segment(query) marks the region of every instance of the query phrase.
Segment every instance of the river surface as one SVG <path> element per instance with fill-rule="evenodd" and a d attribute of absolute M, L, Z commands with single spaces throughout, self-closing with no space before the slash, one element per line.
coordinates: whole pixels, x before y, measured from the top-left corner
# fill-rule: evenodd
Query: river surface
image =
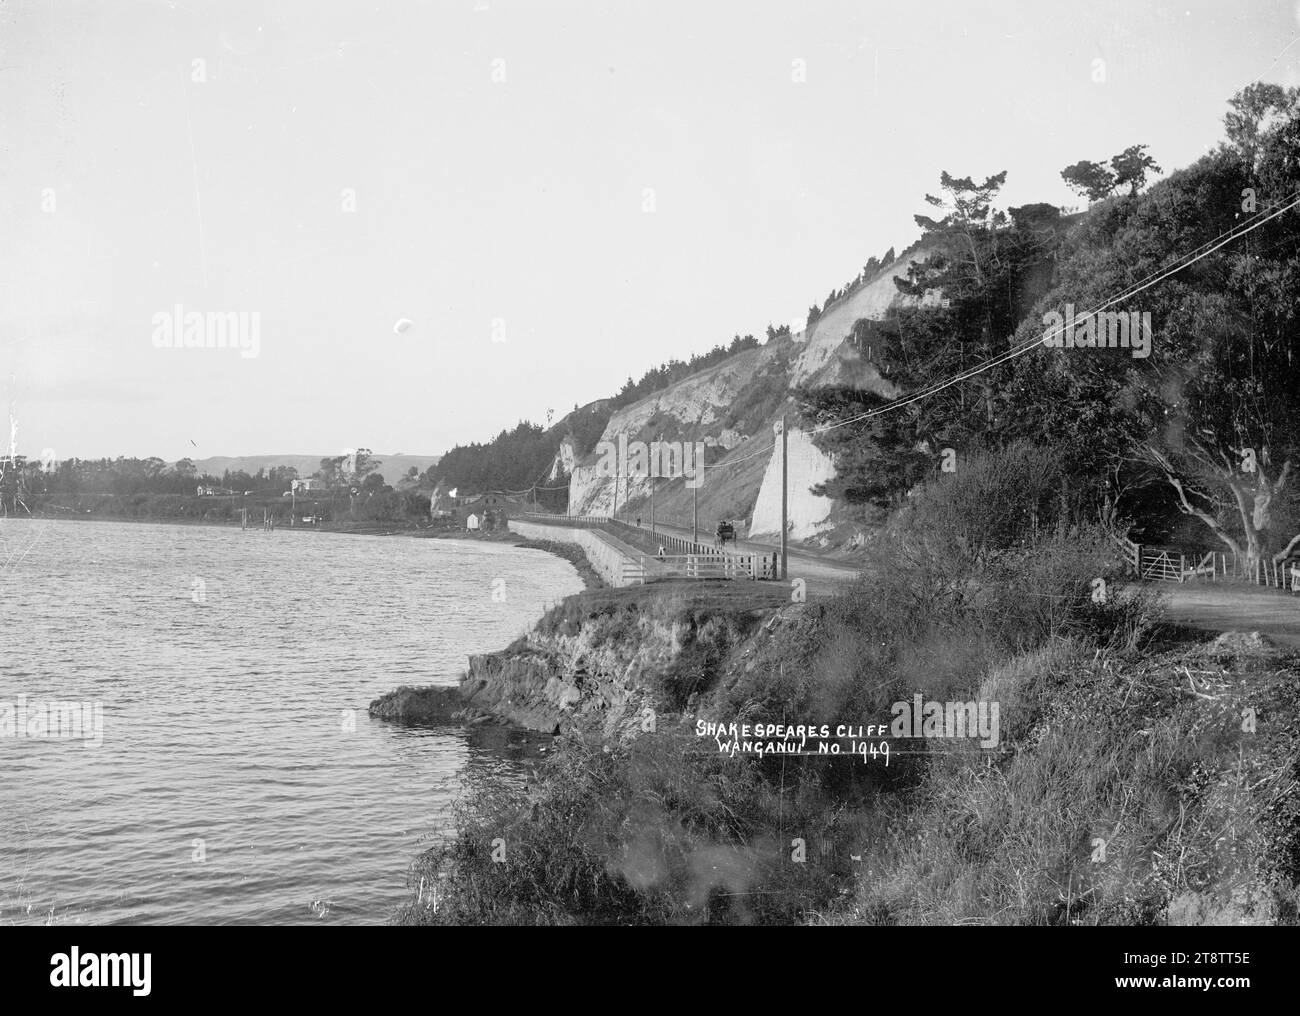
<path fill-rule="evenodd" d="M 548 604 L 583 587 L 572 565 L 544 552 L 480 542 L 147 524 L 0 519 L 0 924 L 379 924 L 407 897 L 406 872 L 415 856 L 449 831 L 449 812 L 468 769 L 478 766 L 518 773 L 538 738 L 496 738 L 490 744 L 457 728 L 408 728 L 368 717 L 369 701 L 401 684 L 455 684 L 470 654 L 500 649 L 534 622 Z M 50 736 L 73 715 L 50 710 L 55 701 L 79 704 L 80 738 Z"/>

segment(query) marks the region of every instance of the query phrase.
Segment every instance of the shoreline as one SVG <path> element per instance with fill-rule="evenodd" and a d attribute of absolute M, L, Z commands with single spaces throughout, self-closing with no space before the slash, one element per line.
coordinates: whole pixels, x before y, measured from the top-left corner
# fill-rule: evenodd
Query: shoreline
<path fill-rule="evenodd" d="M 139 518 L 126 516 L 92 517 L 73 515 L 62 516 L 41 514 L 26 516 L 3 516 L 0 524 L 14 517 L 20 521 L 42 521 L 102 522 L 238 529 L 242 532 L 281 532 L 383 537 L 397 537 L 508 544 L 524 549 L 541 550 L 566 561 L 574 567 L 586 590 L 601 588 L 606 585 L 591 565 L 584 552 L 577 546 L 553 541 L 529 539 L 509 531 L 488 533 L 426 528 L 385 529 L 298 527 L 281 527 L 263 531 L 260 526 L 249 526 L 247 531 L 232 523 L 196 520 Z"/>

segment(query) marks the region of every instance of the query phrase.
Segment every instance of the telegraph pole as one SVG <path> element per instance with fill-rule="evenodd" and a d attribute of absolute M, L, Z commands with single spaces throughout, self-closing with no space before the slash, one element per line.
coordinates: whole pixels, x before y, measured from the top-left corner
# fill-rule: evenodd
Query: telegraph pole
<path fill-rule="evenodd" d="M 692 488 L 693 495 L 692 536 L 692 544 L 698 543 L 698 486 Z"/>
<path fill-rule="evenodd" d="M 783 581 L 788 578 L 787 535 L 788 525 L 788 482 L 787 457 L 788 445 L 786 419 L 784 413 L 776 427 L 781 439 L 781 536 L 780 543 L 781 565 L 781 576 Z"/>
<path fill-rule="evenodd" d="M 654 496 L 654 477 L 652 473 L 650 480 L 650 525 L 651 533 L 655 534 Z"/>

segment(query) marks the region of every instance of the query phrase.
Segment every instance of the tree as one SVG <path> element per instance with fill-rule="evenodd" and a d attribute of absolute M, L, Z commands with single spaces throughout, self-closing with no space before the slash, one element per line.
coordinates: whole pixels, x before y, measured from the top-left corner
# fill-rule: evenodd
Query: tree
<path fill-rule="evenodd" d="M 1060 224 L 1061 208 L 1047 203 L 1034 203 L 1008 209 L 1014 228 L 1027 233 L 1039 234 L 1056 232 Z"/>
<path fill-rule="evenodd" d="M 1278 85 L 1256 82 L 1239 91 L 1229 101 L 1230 111 L 1223 117 L 1227 144 L 1241 156 L 1250 172 L 1256 168 L 1258 150 L 1266 125 L 1289 118 L 1300 99 L 1300 89 L 1286 89 Z"/>
<path fill-rule="evenodd" d="M 325 457 L 320 460 L 320 467 L 313 477 L 321 480 L 323 487 L 330 488 L 336 486 L 344 481 L 343 470 L 343 464 L 347 458 L 346 454 L 335 457 Z"/>
<path fill-rule="evenodd" d="M 837 476 L 816 491 L 886 509 L 897 505 L 904 494 L 936 471 L 945 447 L 969 454 L 982 445 L 995 443 L 1001 423 L 997 412 L 1006 396 L 994 373 L 983 373 L 966 382 L 933 391 L 923 402 L 899 401 L 901 397 L 929 388 L 937 380 L 954 377 L 1006 350 L 1026 314 L 1051 284 L 1060 241 L 1059 210 L 1049 205 L 1020 206 L 1010 219 L 992 205 L 1006 173 L 990 177 L 977 186 L 970 178 L 957 179 L 945 172 L 941 178 L 950 196 L 943 219 L 917 218 L 928 231 L 930 254 L 908 266 L 906 277 L 894 277 L 899 291 L 915 299 L 890 309 L 882 321 L 858 320 L 852 333 L 859 348 L 869 347 L 888 381 L 797 391 L 800 414 L 810 424 L 839 424 L 815 436 L 817 445 L 834 459 Z M 937 291 L 942 301 L 921 299 Z M 856 419 L 873 410 L 881 411 L 860 422 Z"/>
<path fill-rule="evenodd" d="M 1126 509 L 1154 539 L 1172 542 L 1200 534 L 1228 549 L 1251 569 L 1270 556 L 1280 563 L 1300 545 L 1300 503 L 1293 476 L 1300 465 L 1300 334 L 1294 324 L 1300 317 L 1300 223 L 1288 216 L 1263 223 L 1249 236 L 1215 250 L 1142 293 L 1141 300 L 1123 308 L 1150 316 L 1152 331 L 1150 360 L 1101 351 L 1018 360 L 1007 415 L 1014 423 L 1065 445 L 1072 468 L 1095 478 L 1115 472 L 1111 489 L 1127 490 Z M 1300 187 L 1300 110 L 1259 129 L 1279 93 L 1266 89 L 1237 102 L 1228 119 L 1230 141 L 1123 206 L 1096 209 L 1085 218 L 1060 269 L 1062 284 L 1045 299 L 1043 307 L 1096 307 L 1137 279 L 1156 277 L 1191 251 L 1203 250 L 1239 222 L 1243 189 L 1258 182 L 1272 193 L 1287 194 Z M 1125 156 L 1133 156 L 1128 184 L 1140 188 L 1146 168 L 1141 145 L 1111 161 L 1123 171 Z M 1018 337 L 1041 335 L 1041 324 L 1031 320 Z"/>
<path fill-rule="evenodd" d="M 1129 186 L 1129 197 L 1135 196 L 1145 186 L 1148 172 L 1160 173 L 1161 169 L 1146 151 L 1147 145 L 1132 145 L 1110 159 L 1109 168 L 1103 164 L 1086 160 L 1082 160 L 1062 170 L 1060 175 L 1070 188 L 1091 202 L 1103 200 L 1119 188 Z"/>
<path fill-rule="evenodd" d="M 1145 185 L 1148 171 L 1158 174 L 1162 171 L 1153 158 L 1145 152 L 1147 145 L 1133 145 L 1111 159 L 1111 168 L 1114 174 L 1114 182 L 1116 187 L 1130 186 L 1129 196 L 1134 197 Z"/>
<path fill-rule="evenodd" d="M 1086 160 L 1082 160 L 1063 169 L 1060 174 L 1065 183 L 1075 192 L 1093 202 L 1102 200 L 1112 194 L 1117 185 L 1115 173 L 1102 164 Z"/>
<path fill-rule="evenodd" d="M 950 254 L 969 272 L 974 283 L 982 286 L 989 256 L 996 256 L 996 243 L 988 244 L 980 241 L 991 238 L 994 230 L 1006 222 L 1005 214 L 994 210 L 992 204 L 1005 181 L 1007 175 L 1005 170 L 976 185 L 971 177 L 955 178 L 946 171 L 941 172 L 941 188 L 946 194 L 942 197 L 926 194 L 925 201 L 945 213 L 938 219 L 916 214 L 914 218 L 927 237 L 936 236 L 958 239 L 960 243 Z"/>
<path fill-rule="evenodd" d="M 380 460 L 374 459 L 371 450 L 367 448 L 358 448 L 349 456 L 351 469 L 348 481 L 354 484 L 359 483 L 379 468 L 382 463 Z"/>

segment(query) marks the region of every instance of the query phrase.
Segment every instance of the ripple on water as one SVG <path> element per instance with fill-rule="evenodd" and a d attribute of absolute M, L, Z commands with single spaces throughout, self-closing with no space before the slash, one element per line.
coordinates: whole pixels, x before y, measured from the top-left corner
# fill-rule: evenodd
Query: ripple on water
<path fill-rule="evenodd" d="M 546 603 L 582 588 L 572 566 L 545 553 L 493 544 L 157 525 L 5 519 L 0 530 L 10 545 L 25 545 L 40 527 L 41 538 L 16 569 L 0 570 L 0 702 L 66 700 L 99 702 L 103 706 L 104 740 L 99 748 L 68 740 L 0 737 L 0 923 L 381 923 L 406 897 L 405 872 L 415 855 L 446 830 L 449 810 L 467 765 L 509 767 L 523 752 L 455 729 L 400 728 L 366 716 L 369 700 L 401 683 L 455 683 L 470 654 L 501 648 L 533 622 Z M 507 580 L 505 603 L 490 597 L 495 577 Z"/>

